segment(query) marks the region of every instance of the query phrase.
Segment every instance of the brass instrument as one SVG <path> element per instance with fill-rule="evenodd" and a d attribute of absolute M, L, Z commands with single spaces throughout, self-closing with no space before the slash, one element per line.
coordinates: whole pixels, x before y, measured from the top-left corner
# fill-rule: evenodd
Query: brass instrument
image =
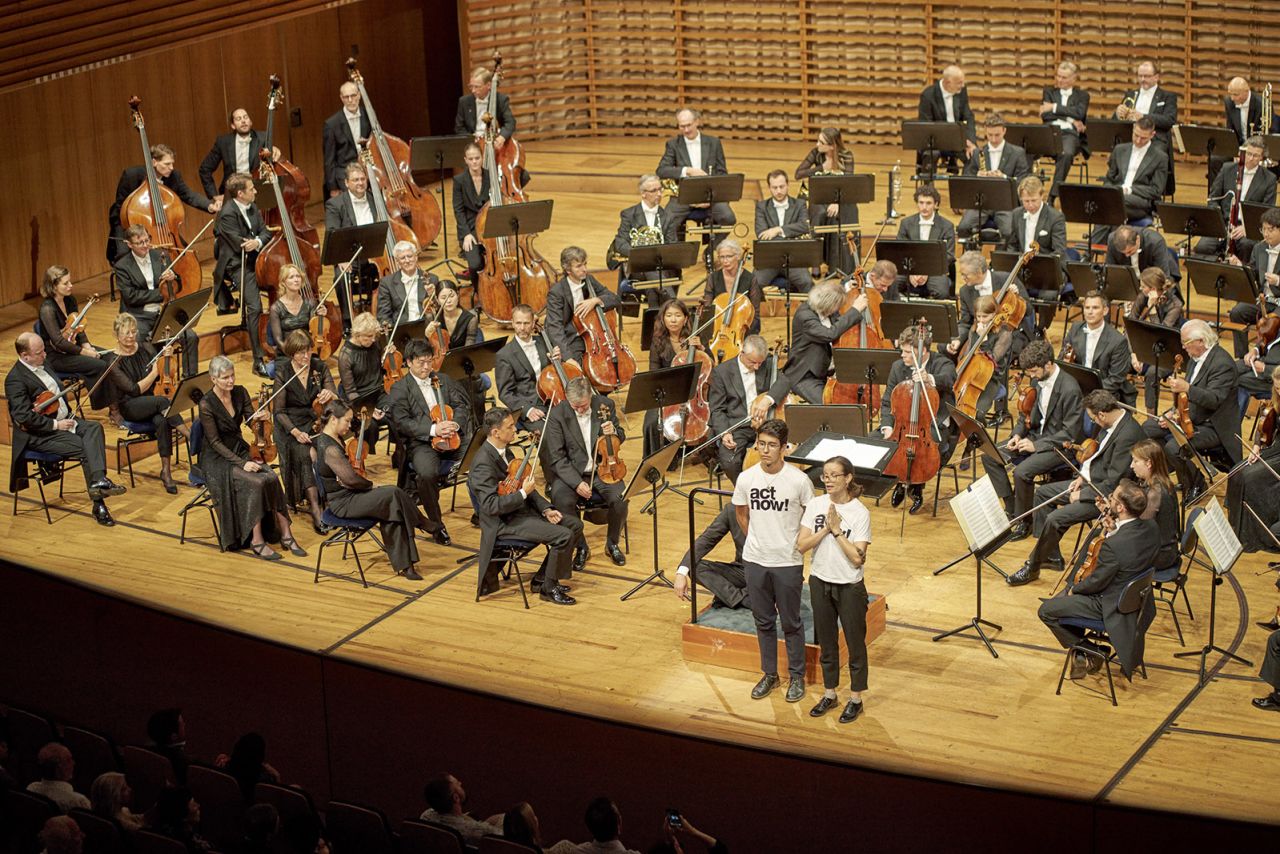
<path fill-rule="evenodd" d="M 899 198 L 902 185 L 900 164 L 900 160 L 894 164 L 887 177 L 888 181 L 888 193 L 886 199 L 886 207 L 885 218 L 876 224 L 895 221 L 901 214 L 896 210 L 896 204 Z"/>
<path fill-rule="evenodd" d="M 979 174 L 991 171 L 990 170 L 989 154 L 986 147 L 981 146 L 978 148 L 979 170 Z"/>
<path fill-rule="evenodd" d="M 1261 98 L 1260 128 L 1255 132 L 1262 135 L 1269 135 L 1272 131 L 1273 117 L 1272 94 L 1272 83 L 1266 83 Z M 1262 166 L 1269 169 L 1276 165 L 1274 161 L 1264 156 Z"/>
<path fill-rule="evenodd" d="M 629 240 L 632 246 L 647 246 L 660 244 L 664 242 L 664 237 L 661 229 L 655 226 L 647 226 L 633 227 L 629 233 Z"/>
<path fill-rule="evenodd" d="M 797 196 L 797 200 L 807 203 L 809 196 L 809 192 L 807 180 L 801 182 Z M 821 170 L 813 173 L 810 177 L 815 177 L 833 175 L 841 175 L 846 173 L 839 170 Z"/>
<path fill-rule="evenodd" d="M 1136 103 L 1135 96 L 1127 95 L 1115 111 L 1116 117 L 1121 120 L 1130 120 L 1134 118 L 1134 110 Z"/>

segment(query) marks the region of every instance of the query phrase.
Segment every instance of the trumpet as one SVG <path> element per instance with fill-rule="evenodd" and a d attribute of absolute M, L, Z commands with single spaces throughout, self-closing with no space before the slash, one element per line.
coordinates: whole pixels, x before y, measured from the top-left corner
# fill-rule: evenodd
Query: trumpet
<path fill-rule="evenodd" d="M 1127 95 L 1116 109 L 1115 113 L 1117 118 L 1121 120 L 1129 120 L 1134 118 L 1136 99 L 1131 95 Z"/>

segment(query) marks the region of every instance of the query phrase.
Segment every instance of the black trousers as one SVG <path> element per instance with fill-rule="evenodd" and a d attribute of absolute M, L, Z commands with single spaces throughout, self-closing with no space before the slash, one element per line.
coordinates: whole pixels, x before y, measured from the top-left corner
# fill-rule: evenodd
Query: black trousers
<path fill-rule="evenodd" d="M 1273 687 L 1276 691 L 1280 693 L 1280 629 L 1269 634 L 1266 644 L 1266 650 L 1259 674 L 1261 679 Z"/>
<path fill-rule="evenodd" d="M 698 563 L 696 573 L 696 582 L 704 587 L 712 593 L 717 603 L 730 608 L 737 608 L 749 603 L 745 572 L 742 564 L 703 559 Z"/>
<path fill-rule="evenodd" d="M 608 511 L 607 542 L 617 546 L 622 529 L 627 517 L 629 502 L 623 498 L 625 491 L 625 482 L 610 484 L 604 483 L 597 475 L 590 479 L 592 490 L 592 501 L 603 501 Z M 578 502 L 582 500 L 575 488 L 576 484 L 571 485 L 561 480 L 556 480 L 550 483 L 549 500 L 566 518 L 570 517 L 580 520 Z"/>
<path fill-rule="evenodd" d="M 107 469 L 103 429 L 100 423 L 90 420 L 77 419 L 74 432 L 58 431 L 48 435 L 30 436 L 27 445 L 30 449 L 81 461 L 86 487 L 105 478 Z"/>
<path fill-rule="evenodd" d="M 380 520 L 380 532 L 391 565 L 398 573 L 419 561 L 414 532 L 424 521 L 409 493 L 395 486 L 383 485 L 364 491 L 352 491 L 344 490 L 329 497 L 329 506 L 333 513 L 346 518 L 370 518 Z"/>
<path fill-rule="evenodd" d="M 259 332 L 262 309 L 262 296 L 256 277 L 255 267 L 257 252 L 245 254 L 242 277 L 239 253 L 235 257 L 234 262 L 228 264 L 224 274 L 224 282 L 215 282 L 215 300 L 220 307 L 230 306 L 230 294 L 227 281 L 239 289 L 246 331 L 250 342 L 255 362 L 261 361 L 263 357 L 263 342 Z"/>
<path fill-rule="evenodd" d="M 1065 650 L 1084 638 L 1084 629 L 1060 624 L 1060 619 L 1069 617 L 1101 620 L 1103 615 L 1100 597 L 1091 595 L 1059 595 L 1044 601 L 1038 609 L 1038 615 Z"/>
<path fill-rule="evenodd" d="M 984 472 L 991 477 L 993 487 L 998 495 L 1008 503 L 1012 499 L 1011 511 L 1014 516 L 1019 515 L 1031 509 L 1034 490 L 1034 477 L 1051 472 L 1063 465 L 1061 456 L 1050 450 L 1030 454 L 1014 453 L 1008 454 L 1007 460 L 1014 463 L 1012 487 L 1002 461 L 995 460 L 988 456 L 983 457 Z"/>
<path fill-rule="evenodd" d="M 667 213 L 675 228 L 679 239 L 684 239 L 686 221 L 693 209 L 676 201 L 670 201 L 667 207 Z M 712 205 L 710 209 L 710 216 L 716 225 L 733 225 L 737 223 L 736 216 L 728 203 L 719 202 Z M 713 243 L 718 244 L 724 237 L 719 235 Z"/>
<path fill-rule="evenodd" d="M 801 610 L 801 594 L 803 583 L 803 566 L 769 567 L 744 561 L 744 570 L 751 609 L 753 613 L 760 652 L 762 672 L 767 675 L 777 675 L 777 623 L 780 617 L 786 648 L 790 678 L 803 680 L 805 673 L 805 642 Z"/>
<path fill-rule="evenodd" d="M 842 584 L 827 582 L 811 573 L 809 581 L 809 590 L 814 623 L 815 638 L 820 648 L 820 661 L 823 677 L 824 688 L 834 690 L 840 685 L 840 658 L 838 631 L 843 629 L 849 656 L 850 688 L 854 691 L 867 690 L 866 615 L 869 601 L 864 582 Z"/>
<path fill-rule="evenodd" d="M 182 416 L 177 414 L 170 416 L 165 415 L 170 406 L 170 399 L 155 395 L 143 395 L 121 400 L 120 411 L 124 418 L 129 421 L 151 424 L 155 432 L 158 454 L 166 459 L 172 455 L 172 429 L 184 423 Z"/>
<path fill-rule="evenodd" d="M 718 463 L 721 469 L 729 479 L 731 483 L 735 484 L 744 467 L 744 459 L 750 444 L 739 440 L 735 434 L 736 448 L 731 450 L 724 446 L 723 441 L 717 441 L 716 447 Z"/>
<path fill-rule="evenodd" d="M 1062 147 L 1061 154 L 1056 158 L 1053 182 L 1049 194 L 1050 205 L 1058 197 L 1060 185 L 1069 180 L 1069 174 L 1076 154 L 1080 149 L 1080 139 L 1077 133 L 1064 131 L 1060 136 Z"/>
<path fill-rule="evenodd" d="M 1229 310 L 1229 318 L 1232 322 L 1248 326 L 1256 323 L 1261 315 L 1256 303 L 1238 303 Z M 1235 353 L 1236 357 L 1243 357 L 1249 349 L 1248 329 L 1240 329 L 1232 331 Z M 1277 308 L 1276 304 L 1268 302 L 1268 306 L 1272 311 Z"/>
<path fill-rule="evenodd" d="M 533 580 L 537 583 L 554 582 L 568 579 L 572 573 L 572 559 L 577 546 L 582 542 L 583 532 L 582 521 L 575 516 L 563 515 L 560 523 L 552 523 L 541 516 L 528 506 L 510 520 L 503 523 L 498 533 L 499 537 L 511 537 L 544 544 L 549 550 Z"/>
<path fill-rule="evenodd" d="M 1203 482 L 1203 477 L 1198 468 L 1188 461 L 1188 456 L 1182 449 L 1170 432 L 1160 427 L 1155 420 L 1150 419 L 1142 425 L 1147 436 L 1163 443 L 1166 460 L 1170 471 L 1176 475 L 1178 483 L 1186 489 Z M 1211 423 L 1195 424 L 1195 432 L 1189 439 L 1190 444 L 1196 451 L 1206 451 L 1222 444 Z"/>
<path fill-rule="evenodd" d="M 47 355 L 46 368 L 52 372 L 61 375 L 71 375 L 81 379 L 85 391 L 97 386 L 89 398 L 90 406 L 95 409 L 105 408 L 114 402 L 114 391 L 110 381 L 99 382 L 107 367 L 107 362 L 100 358 L 76 354 L 63 354 L 46 347 Z"/>
<path fill-rule="evenodd" d="M 441 460 L 459 460 L 465 452 L 461 446 L 457 451 L 439 452 L 429 444 L 420 444 L 412 451 L 410 458 L 416 478 L 415 483 L 416 493 L 428 519 L 439 524 L 443 520 L 439 502 Z"/>
<path fill-rule="evenodd" d="M 1065 532 L 1074 525 L 1097 519 L 1100 514 L 1094 500 L 1095 493 L 1091 487 L 1086 486 L 1081 489 L 1081 500 L 1063 504 L 1049 505 L 1036 511 L 1033 518 L 1033 531 L 1038 539 L 1030 557 L 1033 567 L 1038 568 L 1049 559 L 1062 557 L 1060 545 Z M 1033 502 L 1037 505 L 1065 491 L 1071 481 L 1059 480 L 1041 485 L 1035 489 Z"/>

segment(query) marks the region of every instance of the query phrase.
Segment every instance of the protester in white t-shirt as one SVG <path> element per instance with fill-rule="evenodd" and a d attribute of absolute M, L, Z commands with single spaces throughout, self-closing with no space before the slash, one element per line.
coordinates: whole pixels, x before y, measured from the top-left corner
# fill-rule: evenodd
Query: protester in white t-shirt
<path fill-rule="evenodd" d="M 863 568 L 871 539 L 869 510 L 858 500 L 862 487 L 855 483 L 853 466 L 847 458 L 837 455 L 823 465 L 822 480 L 827 494 L 815 498 L 806 506 L 796 547 L 803 553 L 811 552 L 809 589 L 816 641 L 819 645 L 825 693 L 809 714 L 818 718 L 836 706 L 840 673 L 839 630 L 843 628 L 850 661 L 851 696 L 839 719 L 841 723 L 853 722 L 862 711 L 861 693 L 867 688 L 866 616 L 868 596 L 863 580 Z"/>
<path fill-rule="evenodd" d="M 797 702 L 804 697 L 805 642 L 801 612 L 803 577 L 803 558 L 795 546 L 804 507 L 813 497 L 812 484 L 804 473 L 782 461 L 788 434 L 787 424 L 779 419 L 768 419 L 757 430 L 756 446 L 761 462 L 740 474 L 732 498 L 739 526 L 747 534 L 742 554 L 749 601 L 755 619 L 763 676 L 752 691 L 752 698 L 763 699 L 777 686 L 777 622 L 780 617 L 786 647 L 790 680 L 786 695 L 787 702 Z"/>

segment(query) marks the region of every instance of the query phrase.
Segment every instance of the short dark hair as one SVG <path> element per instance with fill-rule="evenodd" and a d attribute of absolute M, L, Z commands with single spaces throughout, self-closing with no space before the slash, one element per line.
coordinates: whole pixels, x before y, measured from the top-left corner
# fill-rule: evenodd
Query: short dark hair
<path fill-rule="evenodd" d="M 485 412 L 482 419 L 482 424 L 486 433 L 490 432 L 495 428 L 499 426 L 505 421 L 507 417 L 515 417 L 514 413 L 509 409 L 501 407 L 494 407 Z"/>
<path fill-rule="evenodd" d="M 986 117 L 984 124 L 985 127 L 1005 127 L 1006 123 L 1004 118 L 1000 112 L 992 112 Z"/>
<path fill-rule="evenodd" d="M 530 314 L 529 315 L 536 318 L 536 314 L 531 306 L 526 303 L 519 303 L 513 307 L 512 312 L 513 316 L 517 312 Z"/>
<path fill-rule="evenodd" d="M 183 711 L 179 708 L 167 708 L 155 712 L 149 717 L 146 727 L 148 737 L 154 745 L 164 746 L 173 743 L 181 728 L 180 723 Z"/>
<path fill-rule="evenodd" d="M 451 773 L 440 773 L 427 781 L 423 789 L 423 796 L 424 800 L 430 808 L 441 814 L 451 811 L 453 806 L 452 799 Z"/>
<path fill-rule="evenodd" d="M 1086 409 L 1093 412 L 1110 412 L 1120 408 L 1118 401 L 1112 393 L 1104 389 L 1098 388 L 1088 393 L 1084 398 L 1084 404 Z"/>
<path fill-rule="evenodd" d="M 763 435 L 770 436 L 777 439 L 782 446 L 787 445 L 788 433 L 788 426 L 784 420 L 777 418 L 771 418 L 763 422 L 757 430 L 757 438 Z"/>
<path fill-rule="evenodd" d="M 1087 292 L 1084 296 L 1082 302 L 1091 299 L 1097 299 L 1102 301 L 1104 308 L 1109 307 L 1110 302 L 1103 291 L 1096 289 L 1094 289 Z"/>
<path fill-rule="evenodd" d="M 1141 516 L 1145 512 L 1148 503 L 1146 490 L 1128 478 L 1122 478 L 1113 492 L 1129 514 L 1135 517 Z"/>
<path fill-rule="evenodd" d="M 1156 127 L 1154 122 L 1150 116 L 1144 116 L 1134 122 L 1134 126 L 1139 129 L 1146 131 L 1154 131 Z"/>
<path fill-rule="evenodd" d="M 1140 230 L 1130 225 L 1125 224 L 1118 227 L 1113 233 L 1113 239 L 1117 248 L 1124 248 L 1136 244 L 1140 239 Z"/>
<path fill-rule="evenodd" d="M 405 345 L 403 359 L 407 363 L 423 356 L 431 357 L 435 355 L 434 347 L 428 338 L 412 338 Z"/>
<path fill-rule="evenodd" d="M 1043 340 L 1036 340 L 1026 345 L 1019 356 L 1019 365 L 1023 368 L 1035 367 L 1040 368 L 1045 367 L 1053 361 L 1053 354 L 1049 343 Z"/>
<path fill-rule="evenodd" d="M 596 842 L 608 842 L 618 838 L 620 825 L 620 814 L 616 805 L 610 798 L 601 796 L 594 799 L 589 803 L 585 812 L 584 820 L 590 833 Z"/>
<path fill-rule="evenodd" d="M 923 184 L 914 191 L 913 198 L 917 202 L 923 197 L 929 197 L 933 199 L 936 204 L 940 204 L 940 192 L 931 184 Z"/>
<path fill-rule="evenodd" d="M 1275 228 L 1280 227 L 1280 207 L 1273 207 L 1264 212 L 1261 217 L 1261 223 Z"/>
<path fill-rule="evenodd" d="M 787 178 L 787 173 L 781 169 L 774 169 L 767 174 L 766 179 L 767 183 L 771 182 L 775 177 L 780 177 Z"/>

